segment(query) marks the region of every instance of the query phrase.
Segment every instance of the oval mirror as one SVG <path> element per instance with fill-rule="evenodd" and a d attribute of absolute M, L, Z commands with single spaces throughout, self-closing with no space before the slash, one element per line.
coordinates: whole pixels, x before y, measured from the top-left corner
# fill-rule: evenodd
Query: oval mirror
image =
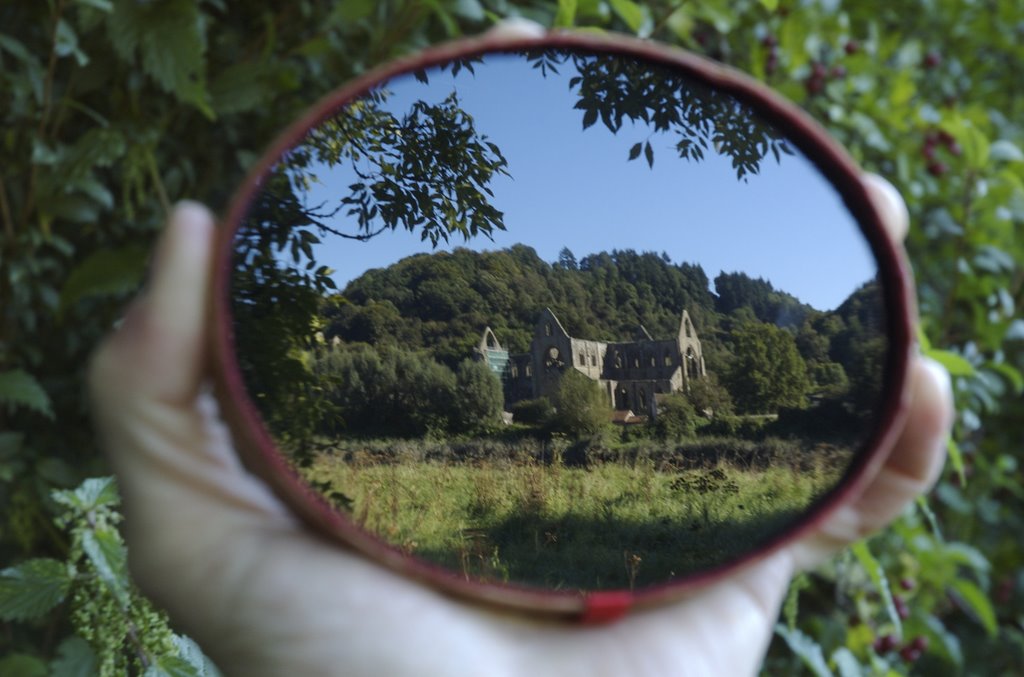
<path fill-rule="evenodd" d="M 227 219 L 217 286 L 217 373 L 225 408 L 245 459 L 309 524 L 393 567 L 454 591 L 518 607 L 580 615 L 665 599 L 756 557 L 810 527 L 859 488 L 881 461 L 901 411 L 910 334 L 907 278 L 900 255 L 883 233 L 854 165 L 811 121 L 747 78 L 690 55 L 625 39 L 556 35 L 537 40 L 491 38 L 447 46 L 374 73 L 334 94 L 283 135 L 240 192 Z"/>

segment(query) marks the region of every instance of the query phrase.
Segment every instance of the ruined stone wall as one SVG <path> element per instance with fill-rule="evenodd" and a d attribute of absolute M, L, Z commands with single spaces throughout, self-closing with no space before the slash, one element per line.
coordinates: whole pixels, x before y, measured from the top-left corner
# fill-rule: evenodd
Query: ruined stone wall
<path fill-rule="evenodd" d="M 551 309 L 544 309 L 536 323 L 529 353 L 510 355 L 503 351 L 489 328 L 484 332 L 478 351 L 496 372 L 503 361 L 506 365 L 501 374 L 506 397 L 506 409 L 515 401 L 553 395 L 562 373 L 570 367 L 599 383 L 613 409 L 630 410 L 640 415 L 655 416 L 657 411 L 656 396 L 686 390 L 689 382 L 706 374 L 700 341 L 687 312 L 682 313 L 678 336 L 673 339 L 654 340 L 642 326 L 638 332 L 638 340 L 625 342 L 608 342 L 570 337 Z"/>

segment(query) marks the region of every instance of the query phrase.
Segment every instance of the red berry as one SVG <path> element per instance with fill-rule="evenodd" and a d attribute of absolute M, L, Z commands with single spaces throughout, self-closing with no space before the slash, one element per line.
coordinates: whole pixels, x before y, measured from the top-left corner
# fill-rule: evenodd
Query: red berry
<path fill-rule="evenodd" d="M 847 71 L 845 67 L 841 65 L 836 65 L 831 68 L 830 72 L 830 76 L 834 79 L 839 79 L 845 77 L 847 73 Z"/>
<path fill-rule="evenodd" d="M 920 657 L 922 652 L 909 645 L 900 650 L 899 655 L 906 661 L 911 663 L 917 661 Z"/>
<path fill-rule="evenodd" d="M 850 40 L 845 44 L 844 48 L 846 55 L 852 55 L 859 51 L 859 46 L 858 42 L 854 40 Z"/>
<path fill-rule="evenodd" d="M 947 147 L 954 143 L 955 143 L 955 139 L 950 133 L 945 130 L 939 130 L 937 133 L 937 140 Z"/>
<path fill-rule="evenodd" d="M 906 620 L 910 614 L 909 608 L 903 598 L 899 596 L 893 596 L 893 600 L 896 611 L 901 620 Z"/>
<path fill-rule="evenodd" d="M 913 589 L 916 586 L 913 580 L 909 578 L 902 578 L 899 583 L 901 588 L 908 591 Z"/>
<path fill-rule="evenodd" d="M 815 62 L 812 67 L 812 76 L 823 77 L 827 74 L 827 70 L 824 64 L 820 62 Z"/>
<path fill-rule="evenodd" d="M 935 159 L 935 145 L 926 143 L 922 149 L 922 154 L 927 160 L 932 161 Z"/>
<path fill-rule="evenodd" d="M 956 142 L 954 141 L 948 145 L 948 149 L 950 153 L 954 156 L 960 156 L 962 153 L 962 147 Z"/>
<path fill-rule="evenodd" d="M 812 76 L 805 81 L 805 90 L 811 95 L 816 95 L 821 93 L 824 88 L 824 80 L 822 77 Z"/>
<path fill-rule="evenodd" d="M 916 637 L 910 642 L 909 646 L 919 651 L 919 652 L 923 652 L 928 648 L 929 642 L 926 636 L 921 635 Z"/>
<path fill-rule="evenodd" d="M 940 65 L 942 61 L 942 57 L 938 52 L 934 51 L 930 51 L 925 55 L 924 60 L 924 66 L 930 69 L 934 68 Z"/>
<path fill-rule="evenodd" d="M 890 652 L 896 647 L 896 638 L 892 633 L 876 638 L 873 644 L 873 647 L 876 653 L 883 654 Z"/>
<path fill-rule="evenodd" d="M 770 34 L 766 34 L 761 40 L 761 44 L 766 47 L 770 48 L 774 48 L 778 44 L 777 39 L 774 35 Z"/>
<path fill-rule="evenodd" d="M 940 161 L 933 161 L 928 164 L 927 170 L 932 176 L 939 177 L 946 173 L 948 169 L 944 163 Z"/>

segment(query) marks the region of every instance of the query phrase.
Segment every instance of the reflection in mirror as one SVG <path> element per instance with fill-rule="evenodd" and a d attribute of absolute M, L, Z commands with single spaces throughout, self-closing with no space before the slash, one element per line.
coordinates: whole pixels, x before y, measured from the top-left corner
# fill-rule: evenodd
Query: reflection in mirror
<path fill-rule="evenodd" d="M 267 174 L 236 235 L 231 295 L 237 358 L 248 390 L 276 442 L 300 475 L 357 524 L 405 552 L 471 578 L 563 589 L 633 589 L 684 577 L 735 560 L 787 528 L 839 482 L 874 430 L 888 345 L 875 259 L 837 192 L 796 148 L 741 103 L 650 64 L 607 55 L 550 50 L 487 55 L 393 78 L 320 123 Z"/>

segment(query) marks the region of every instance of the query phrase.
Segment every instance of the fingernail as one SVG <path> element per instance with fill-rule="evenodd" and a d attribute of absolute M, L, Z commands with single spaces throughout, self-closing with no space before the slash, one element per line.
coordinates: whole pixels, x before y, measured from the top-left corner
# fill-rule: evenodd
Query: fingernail
<path fill-rule="evenodd" d="M 544 36 L 547 31 L 541 24 L 530 20 L 519 17 L 513 17 L 501 21 L 485 33 L 489 36 L 498 36 L 514 38 L 518 37 L 525 38 L 539 38 Z"/>

